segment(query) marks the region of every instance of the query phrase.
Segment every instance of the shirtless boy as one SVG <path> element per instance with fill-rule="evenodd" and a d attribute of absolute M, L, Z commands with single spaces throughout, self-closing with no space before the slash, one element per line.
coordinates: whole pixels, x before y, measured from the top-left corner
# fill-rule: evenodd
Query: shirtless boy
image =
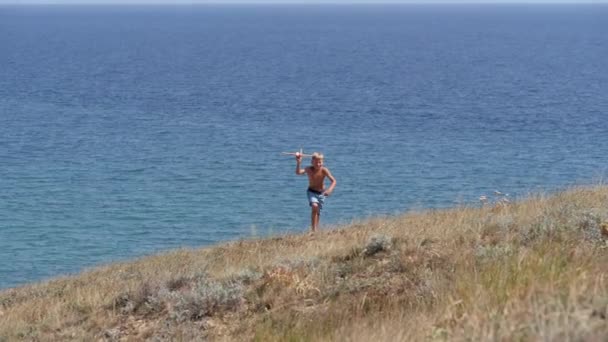
<path fill-rule="evenodd" d="M 309 181 L 309 186 L 307 190 L 307 195 L 309 203 L 311 207 L 311 228 L 312 232 L 316 231 L 319 223 L 320 213 L 324 203 L 325 198 L 331 195 L 336 185 L 336 180 L 328 169 L 323 166 L 324 157 L 322 154 L 315 152 L 312 156 L 311 166 L 309 166 L 304 169 L 301 168 L 301 162 L 302 156 L 300 153 L 296 153 L 296 167 L 295 171 L 297 175 L 307 174 Z M 331 183 L 329 187 L 325 190 L 324 181 L 327 176 Z"/>

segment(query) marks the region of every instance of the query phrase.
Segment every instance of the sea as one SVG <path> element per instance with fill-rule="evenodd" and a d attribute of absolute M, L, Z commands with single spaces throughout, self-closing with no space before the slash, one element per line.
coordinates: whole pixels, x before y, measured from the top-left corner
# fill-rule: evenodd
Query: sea
<path fill-rule="evenodd" d="M 77 273 L 97 266 L 181 248 L 199 248 L 228 241 L 308 232 L 311 214 L 306 198 L 307 178 L 295 175 L 295 159 L 281 152 L 323 152 L 327 166 L 338 182 L 334 193 L 327 200 L 321 218 L 321 229 L 329 229 L 367 218 L 459 206 L 478 206 L 480 196 L 516 199 L 539 193 L 550 193 L 581 185 L 601 185 L 608 173 L 608 5 L 550 4 L 268 5 L 0 5 L 0 289 Z"/>

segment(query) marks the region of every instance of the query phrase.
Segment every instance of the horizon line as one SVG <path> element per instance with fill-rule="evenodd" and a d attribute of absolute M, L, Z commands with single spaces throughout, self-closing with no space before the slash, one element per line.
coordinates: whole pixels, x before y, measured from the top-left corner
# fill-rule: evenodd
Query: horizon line
<path fill-rule="evenodd" d="M 94 0 L 90 1 L 84 0 L 0 0 L 0 5 L 241 5 L 264 4 L 299 5 L 316 5 L 323 4 L 340 5 L 363 4 L 369 5 L 402 4 L 430 5 L 441 4 L 541 4 L 545 5 L 560 4 L 608 4 L 608 0 L 382 0 L 378 1 L 368 0 L 348 0 L 344 1 L 336 0 L 314 0 L 310 1 L 302 0 L 200 0 L 178 0 L 174 1 L 166 0 Z"/>
<path fill-rule="evenodd" d="M 54 5 L 58 6 L 67 5 L 112 5 L 117 6 L 140 5 L 161 5 L 165 6 L 200 5 L 512 5 L 523 5 L 527 4 L 532 5 L 608 5 L 608 0 L 552 0 L 548 1 L 540 0 L 502 0 L 494 1 L 490 0 L 448 1 L 444 0 L 418 1 L 371 1 L 367 0 L 359 1 L 310 1 L 235 1 L 186 1 L 188 0 L 170 2 L 166 1 L 148 1 L 144 2 L 134 1 L 94 1 L 90 2 L 82 1 L 69 1 L 65 2 L 60 0 L 58 1 L 28 1 L 0 2 L 0 6 L 6 5 L 17 6 Z"/>

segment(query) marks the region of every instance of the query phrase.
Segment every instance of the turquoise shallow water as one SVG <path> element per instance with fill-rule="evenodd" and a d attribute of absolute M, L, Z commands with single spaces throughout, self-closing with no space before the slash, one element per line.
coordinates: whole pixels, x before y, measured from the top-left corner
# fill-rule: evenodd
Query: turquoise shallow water
<path fill-rule="evenodd" d="M 322 223 L 333 225 L 368 216 L 476 203 L 479 196 L 501 190 L 515 198 L 535 191 L 553 191 L 577 184 L 595 183 L 606 177 L 608 90 L 608 22 L 608 6 L 553 5 L 411 6 L 192 6 L 134 7 L 2 6 L 0 14 L 0 289 L 77 271 L 90 266 L 180 247 L 201 246 L 237 238 L 306 231 L 310 213 L 305 199 L 306 179 L 293 174 L 294 162 L 279 152 L 298 149 L 324 151 L 327 165 L 340 183 L 323 212 Z"/>

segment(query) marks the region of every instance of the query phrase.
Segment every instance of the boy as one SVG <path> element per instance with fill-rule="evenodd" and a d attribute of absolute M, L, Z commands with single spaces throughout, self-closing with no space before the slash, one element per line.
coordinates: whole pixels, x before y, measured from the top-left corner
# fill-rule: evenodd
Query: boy
<path fill-rule="evenodd" d="M 296 153 L 296 166 L 295 173 L 298 175 L 308 174 L 309 186 L 307 190 L 307 195 L 309 203 L 311 207 L 311 232 L 316 232 L 319 222 L 320 214 L 325 198 L 332 193 L 336 185 L 336 180 L 328 169 L 323 166 L 324 157 L 322 154 L 315 152 L 312 156 L 311 166 L 309 166 L 304 169 L 301 168 L 301 162 L 302 156 L 300 153 Z M 325 190 L 324 182 L 326 176 L 331 182 L 329 188 Z"/>

